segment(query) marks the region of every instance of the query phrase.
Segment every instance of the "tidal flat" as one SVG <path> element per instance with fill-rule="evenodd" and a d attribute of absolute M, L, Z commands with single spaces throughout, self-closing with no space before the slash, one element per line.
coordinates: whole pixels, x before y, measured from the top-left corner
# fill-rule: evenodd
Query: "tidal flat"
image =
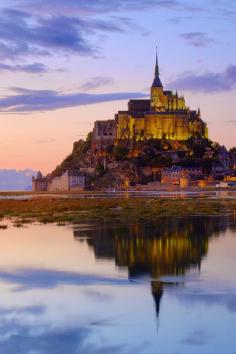
<path fill-rule="evenodd" d="M 148 197 L 124 198 L 119 197 L 107 198 L 75 198 L 49 197 L 46 196 L 29 199 L 4 199 L 0 200 L 0 219 L 12 219 L 19 228 L 23 224 L 35 221 L 42 223 L 56 223 L 60 224 L 69 223 L 75 224 L 89 220 L 98 221 L 111 219 L 116 221 L 139 220 L 154 220 L 165 217 L 202 216 L 209 216 L 214 215 L 216 216 L 232 214 L 233 216 L 236 212 L 236 199 L 214 198 L 202 197 L 174 198 Z"/>

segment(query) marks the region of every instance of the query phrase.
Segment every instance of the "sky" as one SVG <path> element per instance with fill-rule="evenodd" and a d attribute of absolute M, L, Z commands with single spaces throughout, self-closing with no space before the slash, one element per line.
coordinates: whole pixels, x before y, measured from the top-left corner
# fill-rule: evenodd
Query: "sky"
<path fill-rule="evenodd" d="M 200 107 L 203 120 L 208 123 L 210 138 L 223 144 L 229 148 L 236 145 L 235 139 L 236 117 L 234 102 L 236 98 L 236 4 L 235 0 L 108 0 L 0 0 L 0 150 L 0 169 L 41 169 L 45 174 L 49 172 L 71 152 L 74 141 L 86 137 L 87 133 L 92 130 L 94 121 L 113 118 L 117 110 L 126 109 L 128 99 L 133 98 L 148 97 L 154 73 L 155 57 L 155 48 L 157 44 L 161 79 L 165 88 L 184 94 L 187 103 L 192 110 Z"/>

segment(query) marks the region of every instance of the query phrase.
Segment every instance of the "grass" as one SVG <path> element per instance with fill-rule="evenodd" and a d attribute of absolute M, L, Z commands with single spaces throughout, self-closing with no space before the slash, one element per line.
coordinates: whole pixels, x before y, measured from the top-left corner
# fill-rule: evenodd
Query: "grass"
<path fill-rule="evenodd" d="M 25 227 L 23 226 L 25 225 L 20 222 L 15 222 L 14 224 L 13 222 L 13 226 L 17 228 L 20 228 Z"/>
<path fill-rule="evenodd" d="M 0 224 L 0 229 L 3 230 L 7 229 L 8 227 L 8 226 L 4 224 Z"/>
<path fill-rule="evenodd" d="M 169 217 L 174 216 L 179 217 L 191 215 L 219 215 L 229 213 L 236 213 L 236 199 L 211 199 L 195 198 L 189 199 L 151 198 L 136 198 L 88 199 L 67 199 L 46 197 L 42 198 L 27 200 L 0 200 L 0 217 L 14 219 L 15 226 L 20 227 L 27 223 L 38 221 L 42 223 L 48 223 L 53 222 L 63 226 L 66 223 L 77 223 L 89 220 L 102 220 L 110 218 L 119 220 L 140 219 L 153 220 L 160 217 Z"/>

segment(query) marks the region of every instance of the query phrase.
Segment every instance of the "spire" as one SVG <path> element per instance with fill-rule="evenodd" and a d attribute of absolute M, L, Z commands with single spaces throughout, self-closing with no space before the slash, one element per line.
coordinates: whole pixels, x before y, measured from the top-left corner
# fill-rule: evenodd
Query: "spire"
<path fill-rule="evenodd" d="M 157 49 L 157 45 L 156 48 L 156 59 L 155 72 L 155 76 L 159 76 L 159 71 L 158 58 Z"/>
<path fill-rule="evenodd" d="M 159 67 L 158 62 L 157 47 L 156 48 L 156 58 L 155 73 L 154 81 L 153 82 L 152 87 L 159 87 L 163 88 L 162 84 L 159 77 Z"/>

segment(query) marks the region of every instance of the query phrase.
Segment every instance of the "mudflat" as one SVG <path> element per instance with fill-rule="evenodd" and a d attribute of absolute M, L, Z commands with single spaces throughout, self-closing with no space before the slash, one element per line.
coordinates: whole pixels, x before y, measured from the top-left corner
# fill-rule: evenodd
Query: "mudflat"
<path fill-rule="evenodd" d="M 9 218 L 13 219 L 20 224 L 36 221 L 47 223 L 53 222 L 58 223 L 79 223 L 88 220 L 99 220 L 111 218 L 113 220 L 128 220 L 132 219 L 139 220 L 154 220 L 161 217 L 180 217 L 193 215 L 215 215 L 236 214 L 236 198 L 221 198 L 195 197 L 184 198 L 180 197 L 172 198 L 165 198 L 149 196 L 145 197 L 126 198 L 122 197 L 104 198 L 73 198 L 49 197 L 26 199 L 4 199 L 0 200 L 0 219 Z"/>

